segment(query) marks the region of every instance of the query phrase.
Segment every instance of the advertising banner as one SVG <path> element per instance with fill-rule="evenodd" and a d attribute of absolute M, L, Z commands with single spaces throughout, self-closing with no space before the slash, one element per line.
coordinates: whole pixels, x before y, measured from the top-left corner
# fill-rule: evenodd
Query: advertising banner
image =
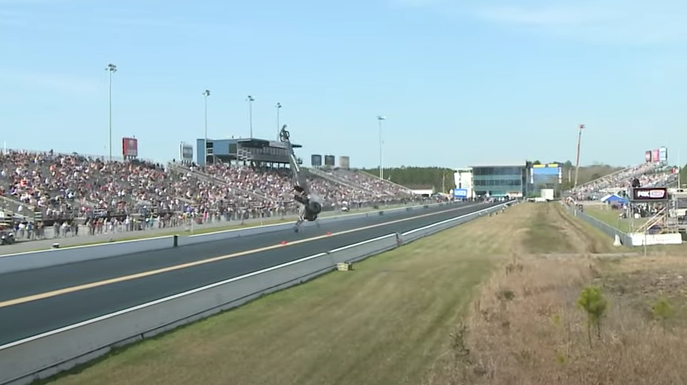
<path fill-rule="evenodd" d="M 124 137 L 122 140 L 122 153 L 123 157 L 127 158 L 134 157 L 134 158 L 138 156 L 138 150 L 137 139 L 135 138 Z"/>
<path fill-rule="evenodd" d="M 319 167 L 322 166 L 322 155 L 317 154 L 313 154 L 312 156 L 311 154 L 311 166 L 315 167 Z"/>
<path fill-rule="evenodd" d="M 453 191 L 453 194 L 454 198 L 466 198 L 467 196 L 467 189 L 457 188 L 456 187 Z"/>
<path fill-rule="evenodd" d="M 650 163 L 652 160 L 652 152 L 650 151 L 646 151 L 645 154 L 645 162 Z"/>
<path fill-rule="evenodd" d="M 663 147 L 659 148 L 659 161 L 663 163 L 667 163 L 668 160 L 667 149 L 666 147 Z"/>
<path fill-rule="evenodd" d="M 659 151 L 660 150 L 656 149 L 652 151 L 652 160 L 654 163 L 658 163 L 659 161 Z"/>
<path fill-rule="evenodd" d="M 657 187 L 653 188 L 649 187 L 639 187 L 632 189 L 632 201 L 637 202 L 645 202 L 660 201 L 664 201 L 668 199 L 668 192 L 667 188 L 663 187 Z"/>
<path fill-rule="evenodd" d="M 193 147 L 191 144 L 187 144 L 182 142 L 180 145 L 179 156 L 182 161 L 192 161 L 193 159 Z"/>
<path fill-rule="evenodd" d="M 562 165 L 557 163 L 550 163 L 546 164 L 537 164 L 532 166 L 530 177 L 530 183 L 534 184 L 551 183 L 562 183 Z"/>

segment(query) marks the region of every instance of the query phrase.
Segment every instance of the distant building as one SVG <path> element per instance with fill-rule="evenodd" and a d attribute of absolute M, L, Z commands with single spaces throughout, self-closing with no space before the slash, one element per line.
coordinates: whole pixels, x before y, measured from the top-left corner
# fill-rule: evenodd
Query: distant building
<path fill-rule="evenodd" d="M 202 167 L 207 163 L 244 164 L 249 164 L 257 166 L 283 166 L 289 164 L 289 153 L 285 145 L 277 141 L 257 139 L 256 138 L 234 139 L 207 139 L 207 156 L 204 156 L 203 151 L 206 146 L 204 137 L 197 139 L 196 163 Z M 293 148 L 300 148 L 303 146 L 291 143 Z"/>
<path fill-rule="evenodd" d="M 454 178 L 455 188 L 461 191 L 461 198 L 468 199 L 474 198 L 473 177 L 473 172 L 472 168 L 458 168 L 454 174 Z"/>
<path fill-rule="evenodd" d="M 472 181 L 475 197 L 502 197 L 519 198 L 528 195 L 528 170 L 526 161 L 501 164 L 477 165 L 471 166 L 472 172 Z"/>

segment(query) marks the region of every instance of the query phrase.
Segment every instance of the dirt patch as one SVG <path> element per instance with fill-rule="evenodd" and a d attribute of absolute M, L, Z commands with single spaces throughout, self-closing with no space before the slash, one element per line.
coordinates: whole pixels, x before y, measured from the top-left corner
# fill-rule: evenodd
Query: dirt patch
<path fill-rule="evenodd" d="M 584 254 L 605 253 L 617 251 L 612 244 L 614 240 L 570 216 L 559 203 L 523 203 L 527 205 L 532 205 L 532 213 L 529 222 L 526 227 L 527 236 L 524 241 L 524 246 L 527 253 L 541 254 L 546 253 L 579 253 Z"/>

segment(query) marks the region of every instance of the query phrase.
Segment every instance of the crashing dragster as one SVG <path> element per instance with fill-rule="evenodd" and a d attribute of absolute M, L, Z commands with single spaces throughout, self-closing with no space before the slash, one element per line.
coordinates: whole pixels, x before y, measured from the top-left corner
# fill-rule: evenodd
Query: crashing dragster
<path fill-rule="evenodd" d="M 302 175 L 298 160 L 295 154 L 290 141 L 290 133 L 286 129 L 288 125 L 283 125 L 280 132 L 279 139 L 286 147 L 289 154 L 290 166 L 292 171 L 294 198 L 295 201 L 302 205 L 298 218 L 294 226 L 294 231 L 299 232 L 301 225 L 306 221 L 312 222 L 316 220 L 322 209 L 322 202 L 320 198 L 311 193 L 304 175 Z"/>

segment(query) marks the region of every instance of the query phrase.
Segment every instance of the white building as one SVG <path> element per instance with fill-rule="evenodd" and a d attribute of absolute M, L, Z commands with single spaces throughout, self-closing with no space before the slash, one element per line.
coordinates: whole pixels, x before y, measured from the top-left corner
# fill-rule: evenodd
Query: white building
<path fill-rule="evenodd" d="M 454 174 L 454 179 L 455 185 L 458 190 L 462 189 L 466 190 L 466 195 L 465 197 L 469 199 L 474 198 L 473 177 L 473 172 L 472 168 L 457 168 Z"/>

